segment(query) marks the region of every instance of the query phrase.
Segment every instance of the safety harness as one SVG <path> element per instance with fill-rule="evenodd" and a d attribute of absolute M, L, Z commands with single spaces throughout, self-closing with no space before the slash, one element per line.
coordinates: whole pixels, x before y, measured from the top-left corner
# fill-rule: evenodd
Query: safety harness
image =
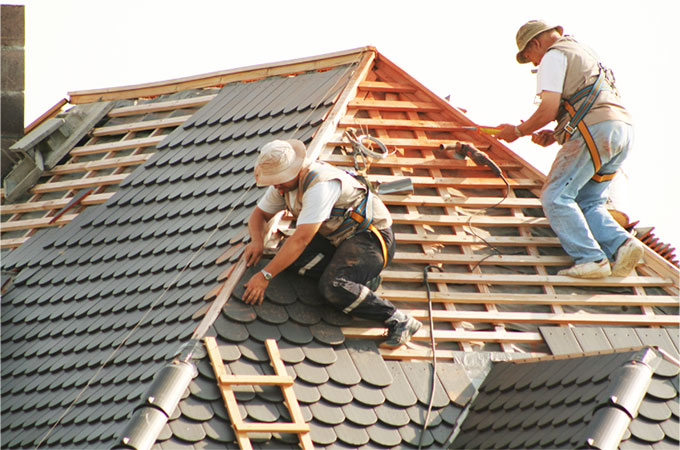
<path fill-rule="evenodd" d="M 348 171 L 345 171 L 366 186 L 367 193 L 356 208 L 351 207 L 346 209 L 334 207 L 331 211 L 331 216 L 340 217 L 345 217 L 340 226 L 332 234 L 339 233 L 356 224 L 358 226 L 354 233 L 355 235 L 368 230 L 375 235 L 380 243 L 383 256 L 383 268 L 386 267 L 388 260 L 388 253 L 387 246 L 381 233 L 372 223 L 373 218 L 372 203 L 372 192 L 370 186 L 364 177 Z M 302 192 L 304 192 L 313 180 L 318 176 L 318 172 L 311 169 L 308 173 L 304 174 L 302 181 Z"/>
<path fill-rule="evenodd" d="M 594 168 L 595 173 L 592 178 L 593 181 L 600 182 L 612 180 L 615 176 L 616 172 L 608 174 L 599 174 L 602 165 L 600 155 L 596 144 L 586 124 L 583 119 L 593 106 L 600 92 L 604 89 L 610 89 L 613 84 L 606 79 L 607 70 L 599 63 L 599 74 L 597 80 L 592 84 L 583 88 L 578 91 L 568 99 L 563 99 L 562 105 L 569 115 L 570 119 L 565 127 L 566 137 L 565 141 L 568 141 L 576 130 L 580 131 L 583 138 L 590 153 Z M 578 111 L 572 106 L 584 98 L 585 98 Z"/>

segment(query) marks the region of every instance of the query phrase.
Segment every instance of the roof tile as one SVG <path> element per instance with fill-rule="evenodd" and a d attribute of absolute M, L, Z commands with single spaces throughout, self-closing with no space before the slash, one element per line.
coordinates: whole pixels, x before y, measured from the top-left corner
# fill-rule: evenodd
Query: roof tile
<path fill-rule="evenodd" d="M 370 438 L 368 432 L 364 427 L 360 427 L 350 422 L 346 421 L 334 427 L 335 435 L 336 433 L 338 439 L 346 444 L 356 447 L 368 443 Z"/>

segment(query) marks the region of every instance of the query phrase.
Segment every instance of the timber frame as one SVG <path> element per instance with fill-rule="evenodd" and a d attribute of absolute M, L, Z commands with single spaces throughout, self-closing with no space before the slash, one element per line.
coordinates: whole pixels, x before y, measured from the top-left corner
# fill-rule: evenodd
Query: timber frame
<path fill-rule="evenodd" d="M 545 176 L 492 137 L 461 128 L 475 125 L 463 112 L 441 99 L 374 49 L 367 47 L 323 56 L 128 87 L 70 92 L 68 103 L 60 102 L 39 120 L 45 120 L 61 112 L 64 106 L 101 101 L 121 101 L 70 153 L 67 160 L 52 169 L 30 190 L 30 197 L 15 204 L 2 204 L 2 249 L 13 249 L 23 244 L 40 228 L 66 225 L 86 207 L 104 203 L 116 193 L 116 186 L 157 151 L 156 147 L 167 135 L 212 100 L 224 84 L 318 70 L 358 61 L 358 68 L 309 146 L 311 156 L 344 168 L 353 165 L 351 146 L 342 136 L 349 127 L 377 137 L 392 153 L 387 158 L 371 162 L 367 171 L 368 180 L 376 184 L 410 178 L 416 190 L 413 194 L 389 194 L 382 197 L 392 212 L 398 248 L 392 265 L 383 272 L 383 284 L 378 293 L 426 323 L 428 316 L 422 269 L 430 263 L 444 268 L 443 273 L 430 273 L 433 292 L 435 330 L 425 327 L 416 335 L 413 347 L 382 351 L 386 358 L 425 358 L 431 353 L 425 345 L 432 331 L 442 347 L 438 356 L 449 357 L 455 351 L 545 352 L 544 340 L 538 330 L 539 325 L 569 326 L 575 324 L 660 327 L 678 324 L 678 270 L 650 249 L 632 277 L 584 281 L 556 275 L 559 268 L 571 265 L 541 210 L 539 195 Z M 436 152 L 440 145 L 455 141 L 468 141 L 488 154 L 505 172 L 509 187 L 489 170 L 468 160 L 449 160 Z M 375 339 L 383 332 L 369 324 L 343 328 L 345 336 Z M 192 92 L 188 97 L 172 98 L 173 93 Z"/>

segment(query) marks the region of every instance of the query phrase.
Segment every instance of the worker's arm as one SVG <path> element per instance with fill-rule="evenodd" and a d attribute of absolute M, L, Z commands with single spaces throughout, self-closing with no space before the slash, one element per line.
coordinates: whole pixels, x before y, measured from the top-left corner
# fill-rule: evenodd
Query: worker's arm
<path fill-rule="evenodd" d="M 252 266 L 258 263 L 262 256 L 264 247 L 264 235 L 266 223 L 273 217 L 273 214 L 268 213 L 256 206 L 250 216 L 248 226 L 251 239 L 250 243 L 246 247 L 244 251 L 244 255 L 248 267 Z"/>
<path fill-rule="evenodd" d="M 281 248 L 276 255 L 263 269 L 268 272 L 274 277 L 295 262 L 320 228 L 323 222 L 298 225 L 293 235 L 286 239 Z M 264 298 L 264 293 L 269 283 L 261 272 L 257 272 L 245 285 L 246 290 L 243 297 L 243 301 L 248 304 L 255 305 L 261 304 Z"/>
<path fill-rule="evenodd" d="M 561 94 L 556 92 L 546 91 L 541 92 L 541 102 L 536 110 L 529 119 L 517 126 L 522 136 L 531 135 L 536 131 L 542 128 L 557 118 L 557 114 L 560 106 Z M 502 130 L 495 137 L 508 142 L 514 142 L 518 137 L 514 125 L 507 124 L 503 124 L 498 127 Z M 539 133 L 534 141 L 540 145 L 549 145 L 554 141 L 554 137 L 550 143 L 546 143 L 546 133 Z"/>

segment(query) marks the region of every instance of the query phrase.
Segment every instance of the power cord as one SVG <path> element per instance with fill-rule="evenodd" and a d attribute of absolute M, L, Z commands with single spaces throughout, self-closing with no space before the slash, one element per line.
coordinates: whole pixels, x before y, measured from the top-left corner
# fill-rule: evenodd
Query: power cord
<path fill-rule="evenodd" d="M 441 272 L 444 272 L 441 267 L 433 265 L 428 265 L 423 269 L 424 277 L 424 281 L 427 293 L 428 311 L 430 331 L 430 340 L 432 356 L 432 374 L 430 396 L 428 407 L 422 430 L 419 441 L 418 448 L 420 450 L 422 446 L 423 439 L 427 428 L 433 405 L 436 386 L 437 369 L 436 348 L 436 342 L 434 336 L 434 329 L 433 312 L 431 296 L 431 290 L 428 278 L 428 273 L 430 269 L 435 269 Z"/>

